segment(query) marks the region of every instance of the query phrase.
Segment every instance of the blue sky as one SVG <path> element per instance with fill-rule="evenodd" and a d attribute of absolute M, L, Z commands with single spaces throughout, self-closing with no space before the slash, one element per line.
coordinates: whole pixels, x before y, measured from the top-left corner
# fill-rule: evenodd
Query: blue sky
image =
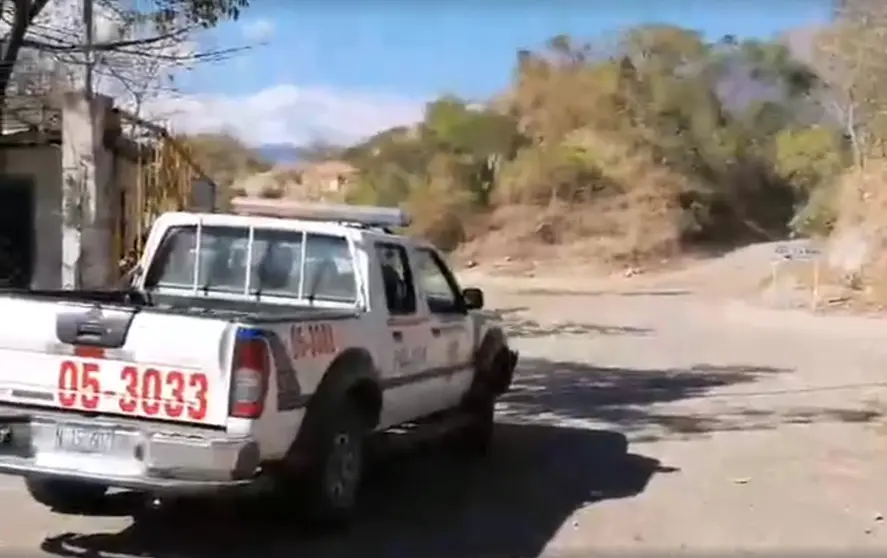
<path fill-rule="evenodd" d="M 208 46 L 254 45 L 249 51 L 228 61 L 197 67 L 178 81 L 184 94 L 227 114 L 228 122 L 219 115 L 202 117 L 203 128 L 223 125 L 252 143 L 302 142 L 320 138 L 346 142 L 419 115 L 423 102 L 446 92 L 474 99 L 484 99 L 506 88 L 512 74 L 517 49 L 538 47 L 555 34 L 565 33 L 579 38 L 610 37 L 623 28 L 644 23 L 670 23 L 699 30 L 712 39 L 725 35 L 768 37 L 788 29 L 824 23 L 829 15 L 829 0 L 510 0 L 289 0 L 254 0 L 239 21 L 225 23 L 202 39 Z"/>

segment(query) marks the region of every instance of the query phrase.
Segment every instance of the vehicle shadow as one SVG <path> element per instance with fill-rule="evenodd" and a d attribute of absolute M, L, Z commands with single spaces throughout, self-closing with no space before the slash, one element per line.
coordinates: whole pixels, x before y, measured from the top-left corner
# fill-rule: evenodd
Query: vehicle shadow
<path fill-rule="evenodd" d="M 625 335 L 642 336 L 651 334 L 653 330 L 649 328 L 574 322 L 564 322 L 553 324 L 544 324 L 531 319 L 503 321 L 503 328 L 507 336 L 514 339 L 527 338 L 534 338 L 554 336 L 581 335 Z"/>
<path fill-rule="evenodd" d="M 720 430 L 733 430 L 743 427 L 743 422 L 729 421 L 719 413 L 687 413 L 665 408 L 665 404 L 717 396 L 723 389 L 742 384 L 752 385 L 765 376 L 792 372 L 788 369 L 754 365 L 725 365 L 699 364 L 685 368 L 639 369 L 595 366 L 583 363 L 533 358 L 523 358 L 510 390 L 502 399 L 500 414 L 513 420 L 537 423 L 561 423 L 571 420 L 587 421 L 623 432 L 635 441 L 649 441 L 672 437 L 687 437 Z"/>
<path fill-rule="evenodd" d="M 263 500 L 194 503 L 149 521 L 138 519 L 119 533 L 65 533 L 47 537 L 41 550 L 59 556 L 84 556 L 121 555 L 198 558 L 240 554 L 267 557 L 301 555 L 319 558 L 362 555 L 383 558 L 390 556 L 530 557 L 542 554 L 544 547 L 576 509 L 601 500 L 630 497 L 643 491 L 654 473 L 676 471 L 651 458 L 629 453 L 626 437 L 613 432 L 544 425 L 504 423 L 498 426 L 493 452 L 486 460 L 473 463 L 446 453 L 441 447 L 430 446 L 388 456 L 371 471 L 356 522 L 348 533 L 320 537 L 298 527 L 299 523 L 279 510 L 269 510 Z M 298 497 L 293 497 L 292 506 L 299 506 Z"/>
<path fill-rule="evenodd" d="M 622 325 L 612 325 L 571 321 L 552 323 L 544 323 L 520 315 L 528 309 L 524 307 L 513 307 L 489 311 L 489 315 L 499 323 L 508 337 L 513 339 L 571 335 L 628 335 L 641 336 L 650 334 L 654 331 L 650 328 Z"/>

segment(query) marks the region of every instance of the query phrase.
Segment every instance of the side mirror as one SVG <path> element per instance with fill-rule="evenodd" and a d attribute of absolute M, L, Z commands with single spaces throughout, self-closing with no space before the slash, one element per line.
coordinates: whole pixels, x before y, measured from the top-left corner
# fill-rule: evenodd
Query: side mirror
<path fill-rule="evenodd" d="M 463 290 L 462 295 L 465 307 L 468 310 L 482 309 L 484 306 L 484 295 L 482 290 L 478 288 L 467 288 Z"/>

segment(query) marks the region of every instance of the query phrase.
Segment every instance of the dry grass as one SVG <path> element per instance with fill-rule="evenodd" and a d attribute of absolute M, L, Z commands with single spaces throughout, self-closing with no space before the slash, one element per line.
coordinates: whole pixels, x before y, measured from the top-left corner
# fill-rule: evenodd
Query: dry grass
<path fill-rule="evenodd" d="M 569 138 L 569 147 L 600 171 L 600 177 L 576 185 L 572 191 L 541 204 L 538 199 L 546 199 L 549 183 L 546 176 L 506 175 L 516 181 L 503 180 L 497 187 L 496 207 L 491 211 L 479 211 L 447 171 L 431 173 L 434 178 L 411 193 L 407 205 L 414 218 L 410 233 L 428 238 L 446 250 L 455 250 L 456 260 L 472 260 L 483 263 L 508 261 L 513 271 L 530 271 L 550 263 L 568 262 L 571 267 L 596 266 L 603 270 L 636 266 L 647 267 L 679 254 L 683 214 L 677 202 L 679 193 L 690 188 L 685 177 L 656 163 L 651 154 L 584 131 Z M 246 195 L 314 201 L 341 201 L 338 196 L 300 181 L 301 175 L 291 169 L 282 168 L 256 174 L 234 185 Z"/>
<path fill-rule="evenodd" d="M 330 192 L 326 184 L 303 180 L 302 173 L 294 169 L 283 167 L 251 175 L 235 182 L 232 188 L 243 195 L 279 199 L 297 199 L 305 201 L 317 201 L 342 202 L 342 195 L 337 192 Z"/>
<path fill-rule="evenodd" d="M 821 312 L 843 311 L 862 308 L 854 299 L 852 290 L 845 284 L 843 274 L 821 263 L 817 273 L 814 263 L 809 261 L 788 261 L 779 263 L 775 274 L 769 275 L 760 282 L 754 294 L 764 293 L 764 298 L 769 305 L 785 308 L 813 308 L 815 297 L 816 311 Z"/>
<path fill-rule="evenodd" d="M 864 246 L 860 267 L 854 274 L 859 282 L 855 289 L 848 289 L 848 296 L 854 299 L 854 303 L 866 307 L 882 308 L 887 304 L 887 160 L 870 160 L 863 170 L 856 169 L 846 173 L 839 184 L 838 219 L 832 237 L 837 238 L 849 235 L 855 235 Z M 843 282 L 848 283 L 848 279 L 844 277 Z"/>
<path fill-rule="evenodd" d="M 887 308 L 887 160 L 869 160 L 865 169 L 853 169 L 844 174 L 836 185 L 838 189 L 836 224 L 827 247 L 827 258 L 820 267 L 819 278 L 820 303 L 818 307 L 823 313 L 832 311 L 869 314 L 882 314 Z M 793 263 L 780 265 L 781 298 L 787 301 L 802 296 L 806 301 L 813 284 L 811 263 Z M 768 279 L 761 287 L 772 292 L 773 288 Z"/>
<path fill-rule="evenodd" d="M 594 263 L 606 268 L 630 265 L 642 265 L 674 256 L 677 250 L 677 228 L 673 223 L 644 217 L 639 209 L 626 200 L 625 205 L 617 203 L 602 206 L 555 204 L 546 208 L 516 205 L 500 207 L 487 217 L 481 219 L 470 233 L 471 239 L 459 248 L 457 255 L 460 259 L 480 261 L 515 260 L 531 261 L 543 265 L 549 262 Z"/>
<path fill-rule="evenodd" d="M 680 250 L 682 212 L 678 204 L 678 193 L 688 188 L 685 177 L 654 163 L 651 156 L 643 151 L 633 150 L 590 132 L 571 138 L 572 147 L 579 149 L 601 170 L 601 182 L 618 185 L 618 190 L 595 195 L 594 183 L 577 187 L 579 200 L 568 203 L 555 200 L 544 206 L 507 202 L 521 197 L 507 185 L 501 185 L 498 190 L 510 193 L 507 200 L 500 198 L 498 207 L 466 234 L 470 240 L 460 248 L 458 258 L 480 261 L 509 259 L 534 261 L 538 263 L 569 261 L 573 264 L 595 263 L 605 269 L 626 266 L 643 266 L 675 256 Z"/>

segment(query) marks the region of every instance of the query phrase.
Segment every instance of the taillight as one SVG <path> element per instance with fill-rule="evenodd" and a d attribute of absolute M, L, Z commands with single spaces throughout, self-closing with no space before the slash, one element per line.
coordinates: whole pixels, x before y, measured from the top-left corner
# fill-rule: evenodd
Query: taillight
<path fill-rule="evenodd" d="M 268 384 L 271 363 L 267 343 L 261 336 L 247 334 L 238 336 L 235 347 L 233 358 L 231 386 L 230 417 L 253 419 L 259 418 L 263 413 Z"/>

